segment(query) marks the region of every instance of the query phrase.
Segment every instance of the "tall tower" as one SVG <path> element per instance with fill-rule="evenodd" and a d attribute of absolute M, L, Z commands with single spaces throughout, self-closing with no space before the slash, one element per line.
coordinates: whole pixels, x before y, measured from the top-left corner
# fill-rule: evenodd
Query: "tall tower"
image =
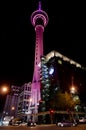
<path fill-rule="evenodd" d="M 32 100 L 31 104 L 35 106 L 35 111 L 33 112 L 37 113 L 38 109 L 37 110 L 37 105 L 41 98 L 40 89 L 40 70 L 41 56 L 43 56 L 43 35 L 44 29 L 48 23 L 48 19 L 49 21 L 47 13 L 41 9 L 41 2 L 39 2 L 38 9 L 32 13 L 31 18 L 31 22 L 35 29 L 36 35 L 35 51 L 35 56 L 34 65 L 34 69 L 32 82 L 31 91 L 31 96 Z"/>

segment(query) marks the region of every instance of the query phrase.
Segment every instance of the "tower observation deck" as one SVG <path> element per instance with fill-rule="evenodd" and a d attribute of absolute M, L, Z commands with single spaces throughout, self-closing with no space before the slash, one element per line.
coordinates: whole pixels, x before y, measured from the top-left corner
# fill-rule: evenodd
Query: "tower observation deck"
<path fill-rule="evenodd" d="M 35 29 L 36 34 L 35 49 L 35 54 L 34 67 L 33 76 L 31 90 L 31 95 L 32 101 L 31 103 L 34 107 L 35 105 L 34 113 L 37 113 L 38 111 L 38 110 L 37 106 L 40 100 L 41 100 L 40 87 L 40 68 L 41 56 L 43 56 L 43 35 L 44 29 L 48 23 L 48 19 L 49 21 L 47 13 L 41 9 L 41 2 L 39 2 L 39 5 L 37 10 L 32 13 L 31 18 L 31 22 Z"/>

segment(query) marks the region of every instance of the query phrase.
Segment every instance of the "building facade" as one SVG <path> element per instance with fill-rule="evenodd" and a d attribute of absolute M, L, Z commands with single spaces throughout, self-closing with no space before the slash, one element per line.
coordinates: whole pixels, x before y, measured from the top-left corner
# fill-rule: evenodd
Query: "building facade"
<path fill-rule="evenodd" d="M 18 106 L 18 97 L 20 93 L 20 89 L 22 89 L 18 86 L 12 85 L 10 90 L 10 94 L 8 95 L 7 96 L 4 108 L 3 113 L 4 116 L 11 116 L 16 117 L 17 116 Z"/>
<path fill-rule="evenodd" d="M 41 94 L 42 100 L 46 102 L 45 105 L 46 103 L 48 104 L 46 100 L 50 101 L 53 97 L 54 100 L 55 96 L 55 92 L 56 94 L 58 90 L 61 89 L 63 93 L 64 92 L 66 91 L 70 93 L 71 93 L 74 99 L 75 100 L 79 98 L 81 91 L 83 91 L 83 88 L 85 88 L 86 82 L 85 77 L 86 79 L 86 67 L 84 67 L 78 63 L 71 59 L 67 57 L 56 51 L 52 51 L 49 53 L 41 59 L 42 63 L 41 70 L 41 81 L 42 87 Z M 75 87 L 73 89 L 75 90 L 71 91 L 69 90 L 71 90 L 71 87 Z M 45 110 L 50 110 L 46 107 L 49 107 L 47 106 L 46 105 Z M 44 70 L 45 68 L 45 72 Z M 47 96 L 49 97 L 46 97 Z"/>
<path fill-rule="evenodd" d="M 31 114 L 31 106 L 30 105 L 31 101 L 30 96 L 31 98 L 31 82 L 30 82 L 23 84 L 21 87 L 20 93 L 18 99 L 18 113 L 17 111 L 18 116 L 23 117 L 21 116 L 26 116 L 26 118 L 28 114 Z"/>

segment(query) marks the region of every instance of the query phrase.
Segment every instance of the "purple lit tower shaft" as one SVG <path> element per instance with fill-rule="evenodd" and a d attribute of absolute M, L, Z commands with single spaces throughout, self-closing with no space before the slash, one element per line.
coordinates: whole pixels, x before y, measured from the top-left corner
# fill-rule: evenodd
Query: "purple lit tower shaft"
<path fill-rule="evenodd" d="M 45 11 L 41 10 L 41 4 L 39 1 L 39 6 L 38 10 L 34 11 L 31 16 L 31 22 L 34 27 L 35 27 L 36 37 L 35 50 L 35 54 L 34 69 L 32 82 L 31 91 L 32 105 L 35 105 L 35 113 L 39 112 L 38 111 L 38 110 L 37 106 L 40 100 L 41 100 L 41 96 L 39 95 L 41 95 L 40 88 L 40 65 L 41 61 L 40 59 L 42 55 L 43 57 L 43 37 L 44 27 L 47 25 L 48 21 L 48 17 Z"/>

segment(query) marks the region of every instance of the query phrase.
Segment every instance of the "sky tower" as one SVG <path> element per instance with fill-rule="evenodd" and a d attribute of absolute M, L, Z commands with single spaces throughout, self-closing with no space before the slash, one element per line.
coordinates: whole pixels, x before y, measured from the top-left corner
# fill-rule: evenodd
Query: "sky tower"
<path fill-rule="evenodd" d="M 41 2 L 39 2 L 38 9 L 32 13 L 31 18 L 31 22 L 35 29 L 36 34 L 35 49 L 35 54 L 34 65 L 34 69 L 32 83 L 31 91 L 32 105 L 35 105 L 35 113 L 37 113 L 37 105 L 41 98 L 40 93 L 40 64 L 41 60 L 40 59 L 42 55 L 43 57 L 43 35 L 44 29 L 48 23 L 48 16 L 46 12 L 41 9 Z"/>

